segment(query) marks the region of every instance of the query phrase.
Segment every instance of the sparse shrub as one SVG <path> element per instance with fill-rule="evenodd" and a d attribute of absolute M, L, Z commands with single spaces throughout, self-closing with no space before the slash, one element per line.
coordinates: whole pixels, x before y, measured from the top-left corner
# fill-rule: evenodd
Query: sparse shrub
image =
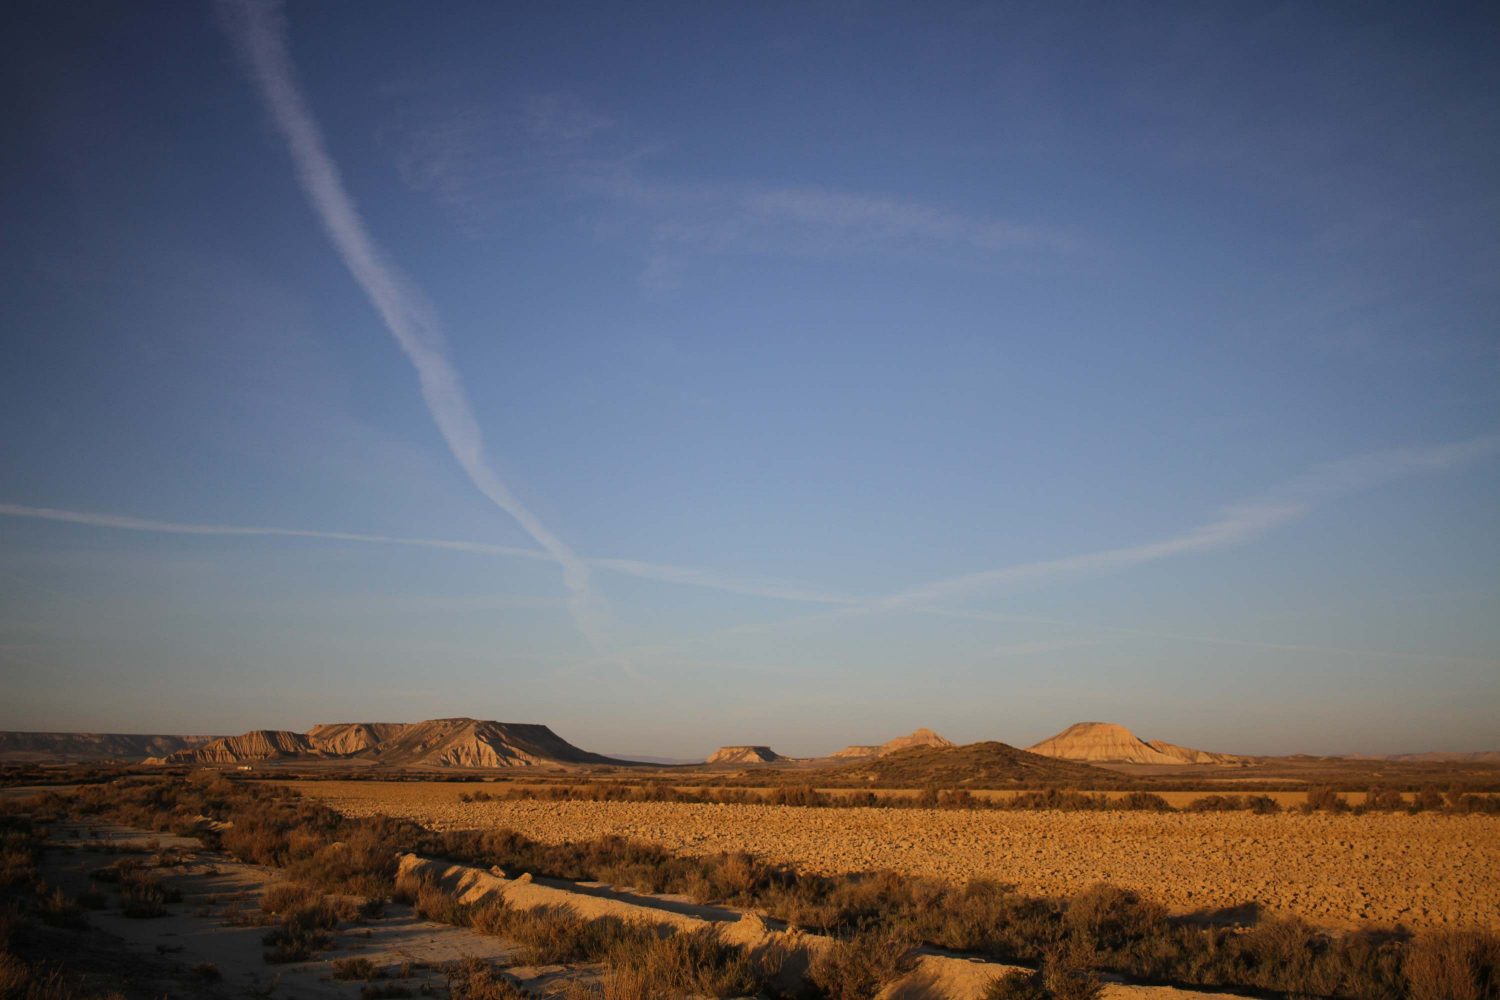
<path fill-rule="evenodd" d="M 1493 1000 L 1500 995 L 1500 940 L 1492 935 L 1475 932 L 1440 931 L 1418 936 L 1407 953 L 1404 970 L 1410 1000 Z"/>
<path fill-rule="evenodd" d="M 1414 807 L 1420 811 L 1441 811 L 1445 804 L 1442 792 L 1434 786 L 1428 784 L 1418 791 L 1415 798 Z"/>
<path fill-rule="evenodd" d="M 1326 786 L 1309 787 L 1306 793 L 1305 811 L 1323 811 L 1341 813 L 1349 811 L 1350 807 L 1348 801 L 1333 788 Z"/>
<path fill-rule="evenodd" d="M 1047 994 L 1056 1000 L 1096 1000 L 1102 995 L 1103 989 L 1099 976 L 1093 967 L 1093 954 L 1091 948 L 1071 942 L 1050 949 L 1042 962 L 1041 977 Z"/>
<path fill-rule="evenodd" d="M 1051 995 L 1046 988 L 1040 971 L 1034 972 L 1014 970 L 993 980 L 986 988 L 982 996 L 982 1000 L 1051 1000 Z"/>
<path fill-rule="evenodd" d="M 1373 786 L 1367 790 L 1365 802 L 1363 804 L 1365 811 L 1401 811 L 1408 809 L 1408 804 L 1403 794 L 1399 790 L 1377 786 Z"/>
<path fill-rule="evenodd" d="M 182 898 L 180 892 L 162 882 L 160 878 L 140 871 L 132 870 L 122 872 L 120 883 L 120 902 L 122 915 L 130 918 L 147 919 L 160 917 L 167 914 L 166 904 L 179 902 Z"/>
<path fill-rule="evenodd" d="M 205 962 L 194 965 L 191 970 L 191 974 L 196 978 L 204 982 L 219 982 L 222 978 L 222 973 L 214 963 Z"/>
<path fill-rule="evenodd" d="M 1265 815 L 1278 813 L 1282 810 L 1277 800 L 1264 794 L 1247 797 L 1247 806 L 1253 813 Z"/>
<path fill-rule="evenodd" d="M 332 975 L 335 980 L 360 980 L 367 981 L 383 978 L 384 974 L 380 967 L 368 958 L 362 957 L 349 957 L 332 961 Z"/>
<path fill-rule="evenodd" d="M 1100 882 L 1073 898 L 1066 910 L 1065 923 L 1074 936 L 1093 948 L 1121 952 L 1138 941 L 1159 935 L 1166 926 L 1167 912 L 1159 903 L 1142 899 L 1137 893 Z"/>
<path fill-rule="evenodd" d="M 95 885 L 90 885 L 90 887 L 80 892 L 76 898 L 78 905 L 88 910 L 102 910 L 108 906 L 108 896 Z"/>
<path fill-rule="evenodd" d="M 832 1000 L 867 1000 L 876 996 L 884 987 L 909 971 L 914 964 L 909 955 L 912 942 L 897 930 L 872 930 L 860 932 L 848 938 L 838 940 L 815 956 L 809 971 L 811 981 Z"/>
<path fill-rule="evenodd" d="M 472 960 L 461 963 L 455 963 L 444 970 L 448 981 L 449 996 L 455 1000 L 526 1000 L 528 995 L 505 976 L 481 960 Z"/>
<path fill-rule="evenodd" d="M 408 998 L 414 995 L 409 988 L 398 984 L 379 983 L 366 985 L 360 990 L 360 995 L 363 1000 L 399 1000 L 399 998 Z"/>
<path fill-rule="evenodd" d="M 317 901 L 323 895 L 312 887 L 296 883 L 284 882 L 270 885 L 264 890 L 261 900 L 261 908 L 265 913 L 278 916 Z"/>
<path fill-rule="evenodd" d="M 1115 800 L 1112 804 L 1112 808 L 1122 810 L 1146 811 L 1155 812 L 1170 812 L 1174 811 L 1169 803 L 1159 795 L 1153 793 L 1138 791 L 1132 791 Z"/>
<path fill-rule="evenodd" d="M 312 958 L 315 952 L 329 948 L 332 944 L 331 937 L 323 930 L 292 923 L 284 923 L 268 932 L 261 941 L 268 948 L 263 953 L 263 960 L 268 964 L 283 964 L 306 961 Z"/>
<path fill-rule="evenodd" d="M 48 926 L 76 930 L 85 929 L 90 925 L 82 909 L 59 888 L 55 888 L 49 893 L 44 893 L 38 901 L 35 911 L 38 918 Z"/>

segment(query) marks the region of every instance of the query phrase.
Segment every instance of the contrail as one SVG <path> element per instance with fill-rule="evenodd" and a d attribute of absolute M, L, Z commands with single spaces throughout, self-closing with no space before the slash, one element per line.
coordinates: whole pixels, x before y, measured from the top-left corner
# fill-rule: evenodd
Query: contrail
<path fill-rule="evenodd" d="M 550 561 L 552 557 L 544 551 L 476 542 L 301 529 L 173 522 L 103 513 L 0 503 L 0 515 L 52 521 L 131 531 L 204 536 L 251 536 L 304 538 L 429 548 Z"/>
<path fill-rule="evenodd" d="M 511 516 L 561 568 L 573 618 L 596 653 L 604 655 L 602 614 L 591 592 L 589 567 L 518 499 L 490 466 L 485 456 L 482 435 L 433 311 L 420 292 L 399 276 L 367 229 L 342 180 L 319 127 L 298 86 L 287 44 L 281 6 L 270 0 L 219 0 L 218 6 L 225 29 L 239 49 L 274 124 L 286 142 L 301 185 L 329 239 L 417 373 L 423 399 L 454 457 L 480 492 Z"/>
<path fill-rule="evenodd" d="M 100 512 L 0 503 L 0 515 L 138 532 L 203 536 L 248 536 L 300 538 L 426 548 L 551 562 L 553 557 L 543 550 L 459 540 L 306 529 L 168 521 Z M 579 557 L 592 568 L 644 579 L 771 599 L 843 606 L 858 603 L 856 598 L 782 581 L 738 579 L 706 570 L 624 559 L 594 559 Z"/>
<path fill-rule="evenodd" d="M 1325 464 L 1254 499 L 1231 505 L 1209 522 L 1167 538 L 1151 542 L 967 574 L 919 585 L 876 600 L 866 607 L 875 611 L 929 606 L 942 599 L 981 590 L 1008 588 L 1023 589 L 1066 579 L 1114 572 L 1172 557 L 1243 545 L 1277 528 L 1306 517 L 1321 504 L 1404 477 L 1441 472 L 1500 454 L 1500 433 L 1438 445 L 1385 450 Z"/>
<path fill-rule="evenodd" d="M 1201 525 L 1155 541 L 964 574 L 917 585 L 883 596 L 779 621 L 730 627 L 726 632 L 751 633 L 768 631 L 788 626 L 900 611 L 942 614 L 962 614 L 939 607 L 942 601 L 978 592 L 1019 592 L 1069 580 L 1108 574 L 1175 557 L 1230 548 L 1253 541 L 1275 529 L 1307 517 L 1322 504 L 1405 477 L 1443 472 L 1490 458 L 1500 452 L 1500 434 L 1490 434 L 1450 443 L 1385 450 L 1324 464 L 1256 498 L 1228 506 L 1217 517 Z"/>

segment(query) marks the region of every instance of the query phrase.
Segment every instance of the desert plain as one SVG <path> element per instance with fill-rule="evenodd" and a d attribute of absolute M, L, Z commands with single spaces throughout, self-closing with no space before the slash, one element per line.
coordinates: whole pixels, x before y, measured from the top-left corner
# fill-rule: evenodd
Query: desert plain
<path fill-rule="evenodd" d="M 300 791 L 349 816 L 384 815 L 409 818 L 443 831 L 509 828 L 546 843 L 577 842 L 608 834 L 654 843 L 686 856 L 743 850 L 769 861 L 827 874 L 882 869 L 962 883 L 971 878 L 993 879 L 1029 894 L 1068 896 L 1101 880 L 1154 897 L 1179 913 L 1212 914 L 1253 902 L 1267 915 L 1296 915 L 1318 925 L 1341 928 L 1370 923 L 1418 928 L 1500 928 L 1500 816 L 1420 813 L 1197 813 L 946 810 L 643 802 L 461 801 L 477 786 L 441 782 L 297 781 Z"/>

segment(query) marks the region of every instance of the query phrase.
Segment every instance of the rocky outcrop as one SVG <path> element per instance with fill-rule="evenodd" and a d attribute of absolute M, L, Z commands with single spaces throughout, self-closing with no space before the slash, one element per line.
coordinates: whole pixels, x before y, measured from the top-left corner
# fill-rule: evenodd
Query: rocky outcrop
<path fill-rule="evenodd" d="M 1101 722 L 1076 723 L 1061 732 L 1027 749 L 1033 753 L 1064 760 L 1092 763 L 1122 763 L 1164 765 L 1241 763 L 1247 758 L 1184 747 L 1162 741 L 1144 741 L 1123 726 Z"/>
<path fill-rule="evenodd" d="M 755 745 L 722 746 L 708 757 L 706 763 L 711 764 L 745 764 L 770 763 L 785 759 L 767 746 Z"/>
<path fill-rule="evenodd" d="M 856 759 L 880 756 L 915 747 L 954 747 L 954 743 L 931 730 L 926 728 L 919 728 L 910 734 L 895 738 L 879 745 L 852 745 L 830 755 L 834 758 L 847 759 Z"/>

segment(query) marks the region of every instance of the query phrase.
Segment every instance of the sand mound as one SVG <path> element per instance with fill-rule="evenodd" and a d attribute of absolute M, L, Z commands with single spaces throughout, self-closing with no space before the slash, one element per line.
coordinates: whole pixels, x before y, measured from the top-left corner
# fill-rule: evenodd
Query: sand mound
<path fill-rule="evenodd" d="M 769 763 L 785 759 L 768 747 L 760 745 L 722 746 L 708 757 L 706 763 L 711 764 L 738 764 Z"/>
<path fill-rule="evenodd" d="M 1084 722 L 1072 725 L 1060 733 L 1028 748 L 1031 753 L 1064 760 L 1098 763 L 1120 763 L 1169 765 L 1238 763 L 1246 759 L 1235 755 L 1214 753 L 1175 745 L 1167 742 L 1142 740 L 1122 725 L 1100 722 Z"/>

